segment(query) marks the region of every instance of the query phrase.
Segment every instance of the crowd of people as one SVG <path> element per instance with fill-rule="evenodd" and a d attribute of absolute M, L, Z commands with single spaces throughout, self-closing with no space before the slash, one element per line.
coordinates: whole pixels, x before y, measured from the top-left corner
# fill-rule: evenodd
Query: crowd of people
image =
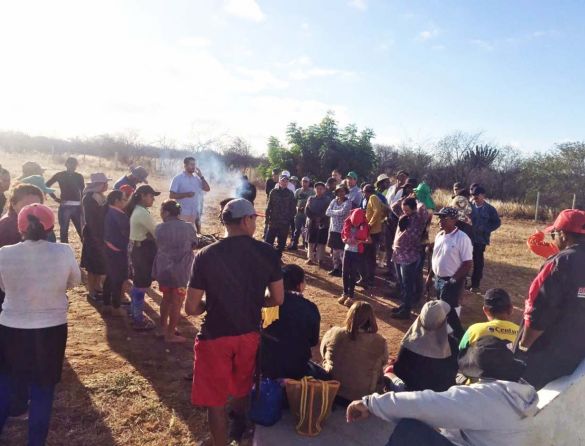
<path fill-rule="evenodd" d="M 256 373 L 274 379 L 311 377 L 341 382 L 336 403 L 346 407 L 349 423 L 373 414 L 386 420 L 400 420 L 388 445 L 424 444 L 521 445 L 526 431 L 525 419 L 536 413 L 537 391 L 553 379 L 571 373 L 585 357 L 580 335 L 585 317 L 585 211 L 565 210 L 545 232 L 551 234 L 553 251 L 529 289 L 521 327 L 512 322 L 513 301 L 503 288 L 481 291 L 485 252 L 492 234 L 501 225 L 497 212 L 487 201 L 483 186 L 454 183 L 452 202 L 437 210 L 429 186 L 402 170 L 359 185 L 359 175 L 351 170 L 344 178 L 336 169 L 325 182 L 276 170 L 266 183 L 267 203 L 264 215 L 255 210 L 256 189 L 246 177 L 234 193 L 237 198 L 221 201 L 220 219 L 226 231 L 223 239 L 197 250 L 202 219 L 203 195 L 211 189 L 193 157 L 184 159 L 184 171 L 171 180 L 168 199 L 159 206 L 162 223 L 157 225 L 151 211 L 160 192 L 148 184 L 148 170 L 136 165 L 108 191 L 110 179 L 102 172 L 91 173 L 88 184 L 77 171 L 77 159 L 67 158 L 65 169 L 46 181 L 38 163 L 27 163 L 6 200 L 11 181 L 9 171 L 0 167 L 0 204 L 9 208 L 0 221 L 0 432 L 8 417 L 29 412 L 29 444 L 45 444 L 55 388 L 60 379 L 67 337 L 67 289 L 81 282 L 80 268 L 68 243 L 70 221 L 82 240 L 81 266 L 87 273 L 88 298 L 107 318 L 128 316 L 135 331 L 157 330 L 157 336 L 172 344 L 188 340 L 176 330 L 183 308 L 188 316 L 204 315 L 195 343 L 191 399 L 194 405 L 207 408 L 212 445 L 226 445 L 229 438 L 239 440 L 246 428 L 249 397 Z M 342 278 L 343 292 L 337 301 L 349 308 L 344 326 L 331 327 L 320 340 L 320 312 L 318 306 L 305 297 L 305 271 L 298 264 L 284 264 L 283 252 L 305 250 L 307 266 L 330 267 L 329 276 Z M 391 359 L 368 297 L 355 289 L 379 287 L 398 302 L 391 315 L 397 319 L 415 319 L 402 340 L 397 357 Z M 485 321 L 464 328 L 459 316 L 462 293 L 465 288 L 483 296 Z M 145 296 L 155 280 L 162 295 L 158 328 L 145 314 Z M 55 215 L 44 203 L 47 194 L 58 203 L 59 243 L 55 243 Z M 264 241 L 255 240 L 258 217 L 265 217 Z M 438 220 L 439 231 L 431 242 L 429 233 L 433 219 Z M 319 345 L 322 361 L 316 361 L 311 350 Z M 385 274 L 383 281 L 377 272 L 381 260 Z M 59 185 L 60 197 L 50 186 Z"/>

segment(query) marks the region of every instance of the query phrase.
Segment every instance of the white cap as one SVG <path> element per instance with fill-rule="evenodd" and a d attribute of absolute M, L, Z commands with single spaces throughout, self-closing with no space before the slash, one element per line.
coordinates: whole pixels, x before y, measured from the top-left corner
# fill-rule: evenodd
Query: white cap
<path fill-rule="evenodd" d="M 285 176 L 290 178 L 291 175 L 289 171 L 284 170 L 284 171 L 281 172 L 280 176 Z"/>

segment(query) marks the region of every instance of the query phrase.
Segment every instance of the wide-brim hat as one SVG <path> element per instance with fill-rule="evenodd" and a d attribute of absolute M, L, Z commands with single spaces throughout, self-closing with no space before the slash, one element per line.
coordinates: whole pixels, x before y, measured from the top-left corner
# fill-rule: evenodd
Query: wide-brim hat
<path fill-rule="evenodd" d="M 43 193 L 47 194 L 51 194 L 55 192 L 55 189 L 46 186 L 44 178 L 40 175 L 33 175 L 20 179 L 20 183 L 33 185 L 39 188 Z"/>

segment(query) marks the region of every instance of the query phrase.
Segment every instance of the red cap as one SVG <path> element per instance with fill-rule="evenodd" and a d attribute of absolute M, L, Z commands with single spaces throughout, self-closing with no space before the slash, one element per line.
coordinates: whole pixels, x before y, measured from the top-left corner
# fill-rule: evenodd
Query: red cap
<path fill-rule="evenodd" d="M 561 212 L 556 219 L 553 225 L 546 228 L 544 232 L 550 233 L 554 230 L 560 230 L 571 233 L 580 234 L 585 234 L 585 211 L 574 209 L 566 209 Z"/>
<path fill-rule="evenodd" d="M 46 231 L 53 228 L 55 220 L 53 211 L 48 207 L 42 204 L 35 203 L 23 207 L 18 215 L 18 229 L 20 233 L 25 233 L 29 225 L 28 215 L 31 215 L 37 217 Z"/>

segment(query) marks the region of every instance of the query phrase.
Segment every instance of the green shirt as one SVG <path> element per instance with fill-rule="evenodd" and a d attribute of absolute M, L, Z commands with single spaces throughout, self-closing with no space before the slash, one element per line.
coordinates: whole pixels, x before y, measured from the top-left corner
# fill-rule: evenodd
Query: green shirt
<path fill-rule="evenodd" d="M 137 205 L 133 211 L 130 220 L 130 241 L 143 241 L 147 239 L 149 233 L 151 239 L 154 239 L 156 223 L 148 210 L 142 206 Z"/>

